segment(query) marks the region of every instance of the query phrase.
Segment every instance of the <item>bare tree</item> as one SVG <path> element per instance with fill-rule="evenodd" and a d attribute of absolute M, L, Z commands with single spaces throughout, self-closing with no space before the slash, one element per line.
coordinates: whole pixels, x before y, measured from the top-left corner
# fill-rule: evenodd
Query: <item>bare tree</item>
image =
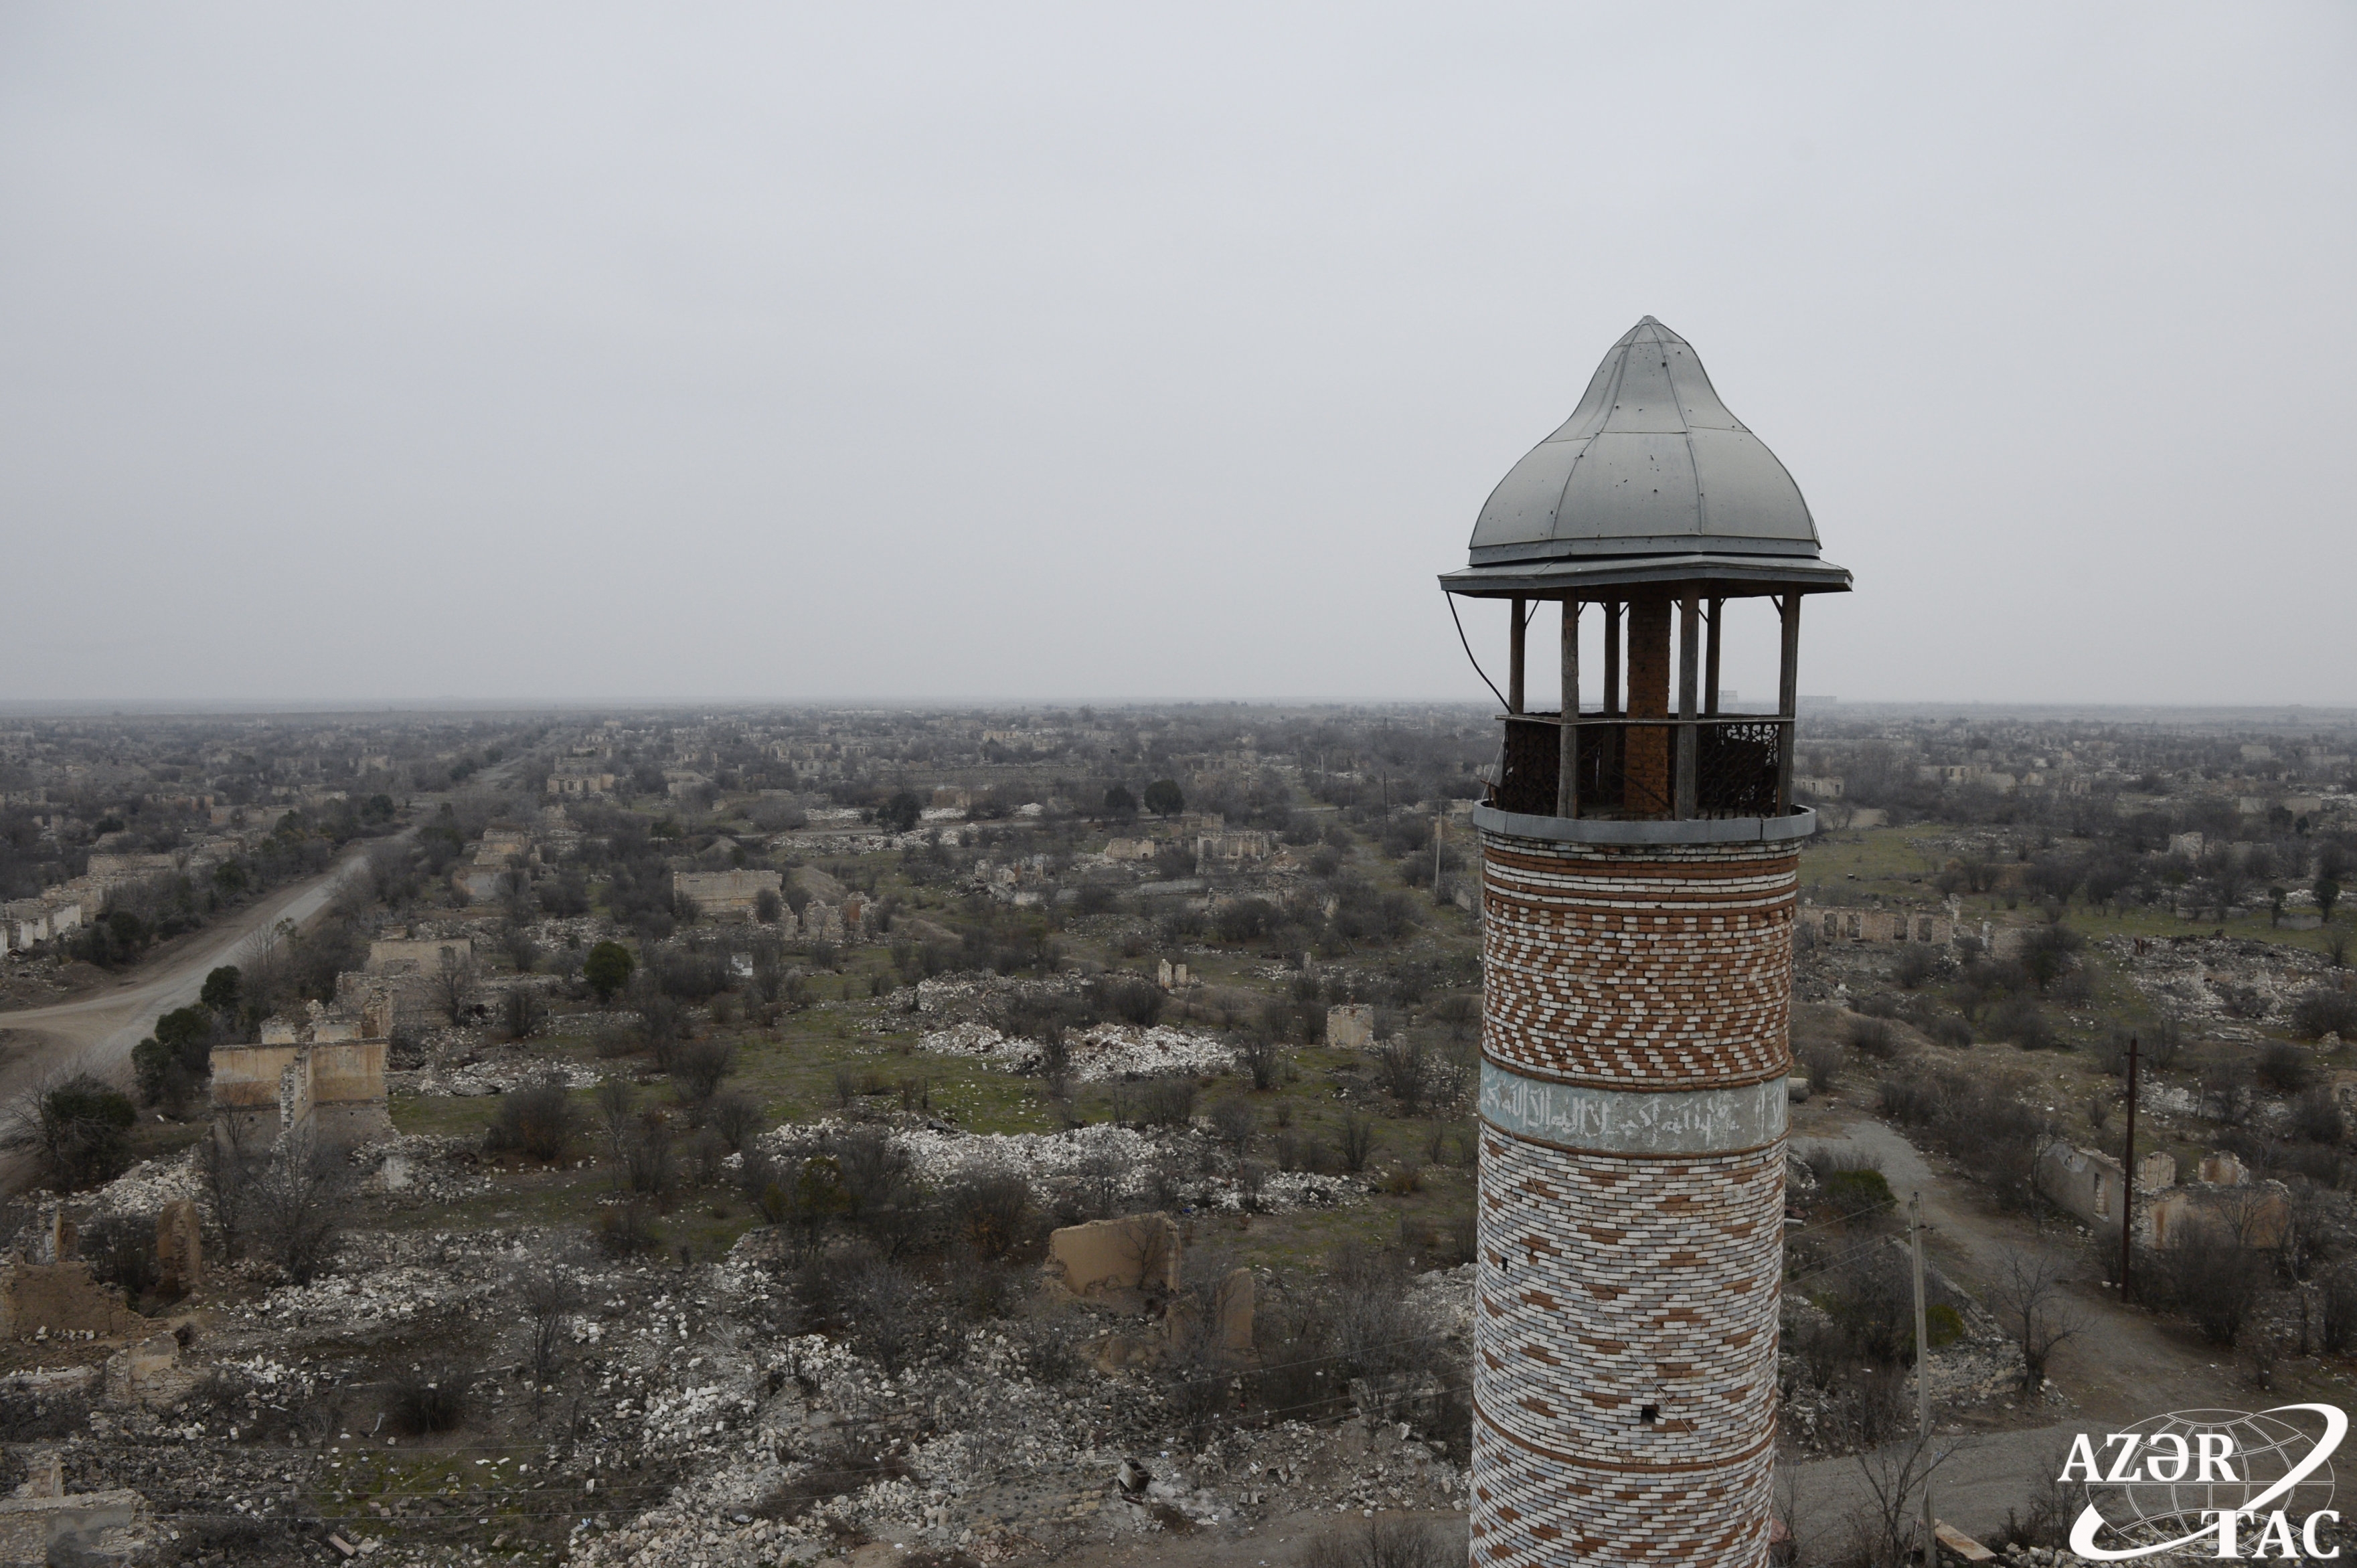
<path fill-rule="evenodd" d="M 1383 1042 L 1374 1050 L 1375 1077 L 1382 1087 L 1398 1101 L 1403 1116 L 1418 1116 L 1432 1085 L 1431 1063 L 1422 1044 L 1403 1033 Z"/>
<path fill-rule="evenodd" d="M 1238 1064 L 1249 1077 L 1254 1090 L 1265 1091 L 1272 1088 L 1283 1072 L 1286 1054 L 1282 1043 L 1276 1036 L 1265 1029 L 1254 1029 L 1244 1035 L 1237 1052 Z"/>
<path fill-rule="evenodd" d="M 350 1168 L 339 1151 L 302 1132 L 283 1136 L 261 1172 L 255 1189 L 253 1237 L 264 1246 L 266 1256 L 294 1283 L 306 1283 L 327 1270 L 340 1241 L 350 1195 Z"/>
<path fill-rule="evenodd" d="M 199 1178 L 228 1259 L 238 1258 L 254 1219 L 257 1154 L 250 1146 L 242 1119 L 232 1113 L 216 1121 L 210 1135 L 200 1142 L 198 1155 Z"/>
<path fill-rule="evenodd" d="M 1345 1114 L 1339 1125 L 1336 1137 L 1336 1151 L 1344 1170 L 1352 1176 L 1362 1173 L 1372 1155 L 1376 1142 L 1373 1120 L 1352 1112 Z"/>
<path fill-rule="evenodd" d="M 1919 1530 L 1921 1493 L 1932 1477 L 1956 1451 L 1953 1444 L 1943 1447 L 1932 1438 L 1919 1436 L 1857 1454 L 1856 1457 L 1866 1492 L 1851 1520 L 1857 1560 L 1870 1568 L 1908 1568 L 1914 1555 L 1912 1542 Z"/>
<path fill-rule="evenodd" d="M 534 1385 L 545 1385 L 553 1380 L 560 1348 L 572 1318 L 586 1298 L 575 1273 L 555 1257 L 543 1255 L 526 1265 L 510 1281 L 513 1298 L 522 1306 L 529 1328 L 530 1364 Z"/>
<path fill-rule="evenodd" d="M 460 1024 L 477 986 L 478 972 L 471 956 L 462 956 L 454 949 L 446 948 L 442 950 L 438 966 L 428 978 L 429 990 L 436 1006 L 454 1028 Z"/>
<path fill-rule="evenodd" d="M 235 961 L 242 975 L 242 990 L 250 1005 L 266 1016 L 288 982 L 290 966 L 287 944 L 295 927 L 291 920 L 282 919 L 266 928 L 258 929 L 245 940 Z"/>
<path fill-rule="evenodd" d="M 2065 1293 L 2066 1275 L 2063 1264 L 2050 1254 L 2009 1249 L 2001 1255 L 1990 1299 L 2020 1345 L 2023 1385 L 2028 1391 L 2036 1392 L 2044 1382 L 2052 1352 L 2084 1328 L 2085 1321 Z"/>

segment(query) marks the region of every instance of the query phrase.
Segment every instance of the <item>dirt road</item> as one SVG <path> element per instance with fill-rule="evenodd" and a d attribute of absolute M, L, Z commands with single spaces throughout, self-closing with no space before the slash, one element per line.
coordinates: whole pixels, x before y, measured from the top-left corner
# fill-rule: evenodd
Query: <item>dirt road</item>
<path fill-rule="evenodd" d="M 1954 1450 L 1933 1476 L 1939 1517 L 1978 1537 L 2001 1527 L 2009 1509 L 2022 1509 L 2079 1431 L 2104 1433 L 2147 1416 L 2190 1408 L 2260 1409 L 2301 1396 L 2278 1389 L 2271 1393 L 2254 1390 L 2234 1359 L 2182 1327 L 2124 1307 L 2098 1285 L 2080 1284 L 2070 1294 L 2082 1327 L 2053 1359 L 2053 1379 L 2075 1407 L 2063 1421 L 2019 1430 L 1942 1435 L 1941 1444 Z M 1985 1302 L 2009 1251 L 2050 1254 L 2083 1281 L 2093 1279 L 2093 1240 L 2069 1227 L 2036 1228 L 2027 1218 L 1999 1213 L 1982 1190 L 1923 1155 L 1888 1124 L 1859 1115 L 1837 1127 L 1795 1136 L 1796 1148 L 1820 1144 L 1874 1155 L 1900 1199 L 1920 1192 L 1931 1236 L 1927 1251 L 1941 1269 Z M 1824 1561 L 1846 1545 L 1848 1520 L 1871 1495 L 1857 1460 L 1848 1457 L 1804 1462 L 1788 1471 L 1803 1561 Z"/>
<path fill-rule="evenodd" d="M 193 943 L 156 964 L 136 969 L 102 994 L 43 1007 L 0 1012 L 0 1030 L 9 1031 L 10 1054 L 0 1064 L 0 1104 L 54 1071 L 71 1066 L 118 1080 L 127 1079 L 129 1056 L 136 1042 L 149 1034 L 161 1013 L 196 1003 L 206 974 L 216 966 L 235 961 L 239 949 L 255 933 L 287 919 L 300 927 L 317 918 L 361 864 L 365 845 L 358 846 L 321 875 L 283 888 L 198 937 Z"/>

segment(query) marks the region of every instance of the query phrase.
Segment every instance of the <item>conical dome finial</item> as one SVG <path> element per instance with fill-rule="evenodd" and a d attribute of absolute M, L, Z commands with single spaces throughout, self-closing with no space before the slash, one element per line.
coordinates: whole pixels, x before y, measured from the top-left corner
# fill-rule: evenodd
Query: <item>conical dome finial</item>
<path fill-rule="evenodd" d="M 1608 351 L 1570 417 L 1514 466 L 1484 503 L 1471 537 L 1469 570 L 1442 579 L 1454 592 L 1549 592 L 1591 581 L 1602 584 L 1729 576 L 1839 590 L 1848 587 L 1848 573 L 1819 560 L 1819 541 L 1807 504 L 1783 464 L 1721 402 L 1690 344 L 1648 314 Z M 1488 587 L 1512 578 L 1523 585 Z"/>

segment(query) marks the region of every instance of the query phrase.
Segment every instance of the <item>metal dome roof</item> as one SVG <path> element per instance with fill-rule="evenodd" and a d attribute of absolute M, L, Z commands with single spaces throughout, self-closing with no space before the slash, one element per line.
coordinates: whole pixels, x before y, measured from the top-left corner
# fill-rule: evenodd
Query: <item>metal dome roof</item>
<path fill-rule="evenodd" d="M 1441 579 L 1449 591 L 1484 594 L 1683 578 L 1730 578 L 1821 590 L 1847 588 L 1848 573 L 1818 560 L 1819 542 L 1808 507 L 1784 465 L 1720 402 L 1691 345 L 1648 315 L 1608 352 L 1570 418 L 1518 462 L 1486 500 L 1472 533 L 1469 569 Z"/>

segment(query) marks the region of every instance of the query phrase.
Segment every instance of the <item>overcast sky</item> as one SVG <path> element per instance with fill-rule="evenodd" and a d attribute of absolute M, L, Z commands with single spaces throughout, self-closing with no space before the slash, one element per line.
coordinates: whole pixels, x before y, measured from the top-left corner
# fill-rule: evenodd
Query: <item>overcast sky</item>
<path fill-rule="evenodd" d="M 2357 8 L 2347 5 L 1834 6 L 945 6 L 103 5 L 0 4 L 0 699 L 1481 698 L 1433 578 L 1456 566 L 1490 488 L 1568 412 L 1610 343 L 1648 312 L 1692 341 L 1725 400 L 1787 463 L 1856 593 L 1810 603 L 1801 686 L 1850 699 L 2352 703 L 2357 435 Z M 1765 695 L 1770 642 L 1758 611 L 1726 680 Z M 1503 610 L 1474 603 L 1467 619 L 1486 659 L 1502 646 Z"/>

